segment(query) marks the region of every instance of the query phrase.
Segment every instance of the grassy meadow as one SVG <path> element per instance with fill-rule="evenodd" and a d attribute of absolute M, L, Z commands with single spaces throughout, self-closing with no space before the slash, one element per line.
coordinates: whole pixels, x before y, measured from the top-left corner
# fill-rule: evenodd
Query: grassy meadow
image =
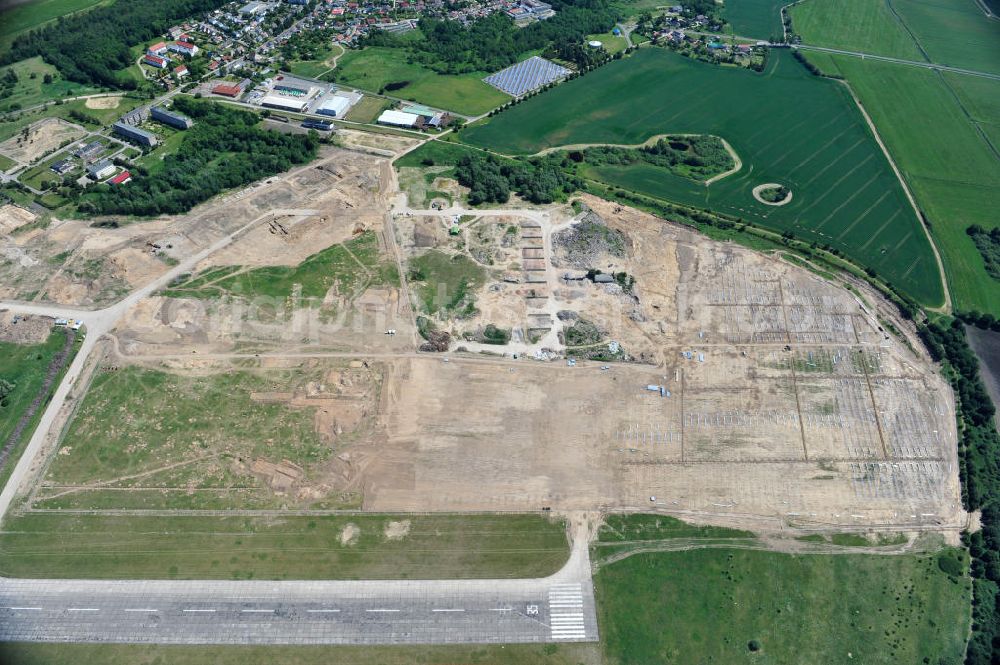
<path fill-rule="evenodd" d="M 599 569 L 595 579 L 601 635 L 606 661 L 620 665 L 645 665 L 651 663 L 766 663 L 770 665 L 837 662 L 875 664 L 961 662 L 968 628 L 971 584 L 966 575 L 950 576 L 938 562 L 941 557 L 967 559 L 964 551 L 944 550 L 939 553 L 892 556 L 848 555 L 792 555 L 774 552 L 708 548 L 673 552 L 638 554 Z"/>
<path fill-rule="evenodd" d="M 903 24 L 892 12 L 885 0 L 806 0 L 789 9 L 794 31 L 803 37 L 804 44 L 855 51 L 917 61 L 925 59 Z"/>
<path fill-rule="evenodd" d="M 28 345 L 0 342 L 0 378 L 15 385 L 4 406 L 0 406 L 0 447 L 9 440 L 21 417 L 26 413 L 39 390 L 43 387 L 48 368 L 65 345 L 66 335 L 61 331 L 53 331 L 44 343 L 35 345 Z M 5 467 L 0 468 L 0 488 L 4 485 L 24 447 L 27 443 L 34 429 L 33 422 L 15 443 L 10 457 Z M 37 411 L 33 420 L 37 422 L 44 410 L 44 405 Z M 52 393 L 58 384 L 57 380 L 52 387 Z"/>
<path fill-rule="evenodd" d="M 982 117 L 995 123 L 996 98 L 1000 91 L 1000 82 L 956 76 L 943 77 L 933 71 L 836 55 L 832 61 L 860 98 L 913 191 L 918 203 L 931 225 L 934 238 L 943 259 L 955 307 L 960 310 L 976 309 L 1000 314 L 1000 285 L 986 274 L 983 261 L 965 230 L 971 223 L 993 228 L 1000 223 L 995 213 L 1000 207 L 1000 161 L 971 118 Z M 983 124 L 987 128 L 996 128 L 995 124 Z"/>
<path fill-rule="evenodd" d="M 408 82 L 404 87 L 393 90 L 383 90 L 386 94 L 467 115 L 477 115 L 485 113 L 509 100 L 511 98 L 480 80 L 489 73 L 472 73 L 455 76 L 441 75 L 421 65 L 407 63 L 408 52 L 403 48 L 371 47 L 360 50 L 351 50 L 340 58 L 333 73 L 336 81 L 343 84 L 378 93 L 391 83 Z"/>
<path fill-rule="evenodd" d="M 163 665 L 167 663 L 183 663 L 187 665 L 347 665 L 452 665 L 459 663 L 473 665 L 576 665 L 598 661 L 597 646 L 592 644 L 543 644 L 484 645 L 344 646 L 189 646 L 97 644 L 1 643 L 0 648 L 0 661 L 28 665 Z"/>
<path fill-rule="evenodd" d="M 180 281 L 166 290 L 164 294 L 174 297 L 212 298 L 228 295 L 250 298 L 257 296 L 280 298 L 290 298 L 296 285 L 301 287 L 301 296 L 310 303 L 319 303 L 334 285 L 344 294 L 358 294 L 370 285 L 399 283 L 395 265 L 380 260 L 377 236 L 374 232 L 366 232 L 344 243 L 331 246 L 314 254 L 297 266 L 269 266 L 245 270 L 237 266 L 213 268 Z"/>
<path fill-rule="evenodd" d="M 9 66 L 18 77 L 18 82 L 15 86 L 12 95 L 0 101 L 0 110 L 10 108 L 29 108 L 50 101 L 70 96 L 80 96 L 100 92 L 100 89 L 65 80 L 54 67 L 42 61 L 41 56 L 20 61 Z M 46 73 L 54 78 L 51 83 L 44 83 Z M 4 73 L 8 67 L 3 67 L 0 73 Z"/>
<path fill-rule="evenodd" d="M 23 577 L 58 577 L 98 579 L 432 579 L 533 577 L 554 574 L 566 561 L 570 552 L 564 522 L 537 515 L 406 515 L 364 514 L 309 516 L 263 517 L 64 515 L 52 513 L 26 513 L 7 519 L 0 534 L 0 575 Z"/>
<path fill-rule="evenodd" d="M 813 77 L 786 52 L 772 52 L 767 69 L 761 74 L 694 61 L 659 49 L 642 49 L 629 58 L 615 62 L 518 105 L 486 122 L 466 129 L 461 136 L 468 143 L 505 153 L 529 154 L 548 147 L 582 143 L 639 143 L 659 133 L 715 134 L 727 140 L 744 161 L 742 170 L 707 187 L 648 165 L 588 167 L 583 175 L 626 189 L 743 218 L 778 231 L 790 230 L 803 239 L 827 244 L 882 275 L 920 302 L 938 307 L 943 301 L 943 291 L 930 245 L 899 184 L 845 88 L 837 82 Z M 791 188 L 793 201 L 780 207 L 758 203 L 751 195 L 752 187 L 772 181 Z"/>
<path fill-rule="evenodd" d="M 233 471 L 234 460 L 243 460 L 246 465 L 258 458 L 277 463 L 286 459 L 304 468 L 306 481 L 337 451 L 335 446 L 322 440 L 315 429 L 313 409 L 293 409 L 285 404 L 262 402 L 252 399 L 253 392 L 294 391 L 310 379 L 322 381 L 322 372 L 271 370 L 264 372 L 238 371 L 201 376 L 174 374 L 157 370 L 130 367 L 98 374 L 71 424 L 58 455 L 54 457 L 38 495 L 38 506 L 56 508 L 270 508 L 291 500 L 274 495 L 256 476 Z M 98 485 L 93 489 L 64 493 L 65 486 Z"/>

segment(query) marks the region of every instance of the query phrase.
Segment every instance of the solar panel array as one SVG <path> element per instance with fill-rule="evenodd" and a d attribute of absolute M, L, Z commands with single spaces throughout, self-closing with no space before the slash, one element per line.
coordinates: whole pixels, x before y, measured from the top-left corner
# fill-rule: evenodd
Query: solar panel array
<path fill-rule="evenodd" d="M 496 88 L 515 97 L 519 97 L 540 87 L 564 77 L 569 74 L 570 70 L 538 56 L 534 56 L 526 60 L 511 66 L 485 78 L 484 81 Z"/>

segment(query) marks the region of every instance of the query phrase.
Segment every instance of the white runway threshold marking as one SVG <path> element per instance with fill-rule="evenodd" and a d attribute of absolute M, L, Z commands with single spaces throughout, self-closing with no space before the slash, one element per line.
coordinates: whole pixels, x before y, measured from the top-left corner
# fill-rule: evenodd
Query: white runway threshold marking
<path fill-rule="evenodd" d="M 580 584 L 562 584 L 552 586 L 548 593 L 550 613 L 550 634 L 553 639 L 561 640 L 587 639 L 584 616 L 584 605 L 582 588 Z"/>

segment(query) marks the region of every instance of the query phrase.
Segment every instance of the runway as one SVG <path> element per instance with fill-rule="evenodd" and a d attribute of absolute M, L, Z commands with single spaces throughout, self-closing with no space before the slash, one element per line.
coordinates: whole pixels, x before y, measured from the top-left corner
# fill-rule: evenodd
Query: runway
<path fill-rule="evenodd" d="M 431 644 L 581 642 L 598 640 L 598 628 L 585 539 L 575 542 L 570 559 L 562 569 L 548 578 L 514 580 L 310 581 L 37 580 L 25 579 L 0 579 L 0 641 L 190 644 Z"/>

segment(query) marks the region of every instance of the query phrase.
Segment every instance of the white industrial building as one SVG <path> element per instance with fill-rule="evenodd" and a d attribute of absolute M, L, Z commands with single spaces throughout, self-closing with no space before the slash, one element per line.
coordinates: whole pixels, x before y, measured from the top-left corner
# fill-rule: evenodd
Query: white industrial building
<path fill-rule="evenodd" d="M 380 115 L 377 121 L 380 124 L 403 127 L 414 127 L 421 116 L 410 113 L 406 113 L 393 110 L 387 110 Z"/>
<path fill-rule="evenodd" d="M 341 118 L 351 106 L 351 99 L 345 96 L 339 95 L 334 95 L 329 97 L 319 105 L 315 112 L 319 114 Z"/>
<path fill-rule="evenodd" d="M 264 107 L 299 113 L 304 113 L 308 105 L 307 101 L 303 99 L 297 99 L 274 95 L 266 95 L 260 103 Z"/>

